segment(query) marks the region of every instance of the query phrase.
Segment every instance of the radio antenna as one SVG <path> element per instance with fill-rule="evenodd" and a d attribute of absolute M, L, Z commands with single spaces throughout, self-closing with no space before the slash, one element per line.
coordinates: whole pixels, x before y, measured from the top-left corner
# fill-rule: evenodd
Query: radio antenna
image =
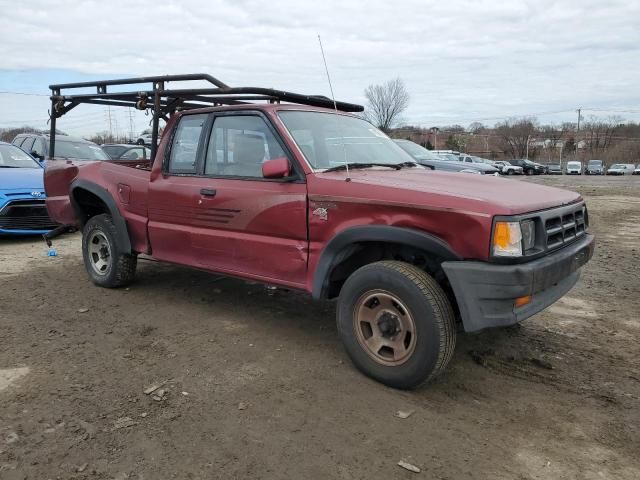
<path fill-rule="evenodd" d="M 334 111 L 338 112 L 337 106 L 330 76 L 322 43 L 320 35 L 318 33 L 318 39 L 320 47 L 324 65 L 327 78 L 334 106 Z M 344 143 L 344 136 L 342 140 L 343 145 L 344 161 L 347 176 L 346 180 L 347 182 L 351 181 L 348 162 L 347 161 L 345 141 Z"/>

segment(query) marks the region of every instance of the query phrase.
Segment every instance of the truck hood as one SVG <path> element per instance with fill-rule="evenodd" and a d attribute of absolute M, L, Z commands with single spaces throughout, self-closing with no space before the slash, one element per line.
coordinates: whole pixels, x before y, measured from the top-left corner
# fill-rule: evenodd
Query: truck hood
<path fill-rule="evenodd" d="M 44 170 L 41 168 L 0 168 L 0 193 L 7 190 L 20 190 L 29 191 L 34 190 L 43 191 L 43 174 Z"/>
<path fill-rule="evenodd" d="M 515 179 L 508 179 L 487 175 L 476 175 L 412 168 L 395 171 L 384 168 L 377 169 L 355 170 L 350 171 L 351 182 L 345 182 L 346 172 L 316 173 L 317 179 L 337 182 L 332 189 L 337 196 L 383 203 L 428 206 L 438 208 L 462 210 L 493 215 L 511 215 L 531 212 L 569 204 L 581 200 L 581 195 L 571 191 L 539 185 Z"/>

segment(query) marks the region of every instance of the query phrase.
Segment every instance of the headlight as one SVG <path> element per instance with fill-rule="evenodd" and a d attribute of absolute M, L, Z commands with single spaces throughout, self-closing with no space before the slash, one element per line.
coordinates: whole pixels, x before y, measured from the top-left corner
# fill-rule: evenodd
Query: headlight
<path fill-rule="evenodd" d="M 535 220 L 524 220 L 520 222 L 514 221 L 498 221 L 495 223 L 492 240 L 492 250 L 493 256 L 506 257 L 520 257 L 527 251 L 535 247 Z"/>
<path fill-rule="evenodd" d="M 522 256 L 522 236 L 521 227 L 519 222 L 511 222 L 499 221 L 495 223 L 492 241 L 492 250 L 494 256 L 511 257 L 515 257 Z"/>
<path fill-rule="evenodd" d="M 523 243 L 523 247 L 525 252 L 531 249 L 535 246 L 535 224 L 533 220 L 525 220 L 520 223 L 521 230 Z"/>

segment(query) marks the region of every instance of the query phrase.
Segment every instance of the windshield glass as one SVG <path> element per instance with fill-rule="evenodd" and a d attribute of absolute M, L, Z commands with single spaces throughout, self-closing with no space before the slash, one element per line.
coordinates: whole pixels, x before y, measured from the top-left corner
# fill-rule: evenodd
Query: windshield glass
<path fill-rule="evenodd" d="M 568 164 L 566 165 L 573 167 L 578 167 L 580 166 L 580 162 L 568 162 Z"/>
<path fill-rule="evenodd" d="M 602 162 L 599 160 L 590 160 L 588 163 L 589 166 L 601 166 Z"/>
<path fill-rule="evenodd" d="M 12 145 L 0 144 L 0 168 L 40 168 L 39 164 L 31 157 L 20 149 Z"/>
<path fill-rule="evenodd" d="M 366 121 L 355 117 L 339 114 L 305 111 L 280 111 L 278 114 L 289 132 L 311 166 L 315 169 L 324 169 L 334 167 L 348 163 L 368 164 L 372 163 L 395 164 L 415 160 L 382 132 Z"/>
<path fill-rule="evenodd" d="M 115 145 L 110 145 L 112 146 L 102 146 L 102 149 L 112 158 L 116 158 L 123 154 L 127 148 L 127 147 Z"/>
<path fill-rule="evenodd" d="M 100 147 L 95 144 L 56 139 L 55 148 L 55 157 L 60 157 L 72 159 L 91 160 L 110 160 L 110 158 Z"/>
<path fill-rule="evenodd" d="M 457 156 L 453 154 L 447 153 L 442 153 L 438 154 L 438 156 L 441 160 L 453 162 L 459 162 L 460 158 Z"/>
<path fill-rule="evenodd" d="M 441 161 L 441 158 L 427 149 L 411 141 L 405 140 L 394 140 L 399 146 L 413 157 L 418 160 L 437 160 Z"/>
<path fill-rule="evenodd" d="M 624 165 L 620 164 L 615 164 L 610 168 L 613 169 L 624 169 L 625 167 Z"/>

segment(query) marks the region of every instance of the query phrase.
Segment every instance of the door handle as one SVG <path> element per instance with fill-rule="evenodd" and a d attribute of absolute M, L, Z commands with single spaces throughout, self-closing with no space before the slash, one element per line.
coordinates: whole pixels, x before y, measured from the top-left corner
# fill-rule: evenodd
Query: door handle
<path fill-rule="evenodd" d="M 216 194 L 216 190 L 214 189 L 201 189 L 200 192 L 201 195 L 210 197 L 214 197 Z"/>

